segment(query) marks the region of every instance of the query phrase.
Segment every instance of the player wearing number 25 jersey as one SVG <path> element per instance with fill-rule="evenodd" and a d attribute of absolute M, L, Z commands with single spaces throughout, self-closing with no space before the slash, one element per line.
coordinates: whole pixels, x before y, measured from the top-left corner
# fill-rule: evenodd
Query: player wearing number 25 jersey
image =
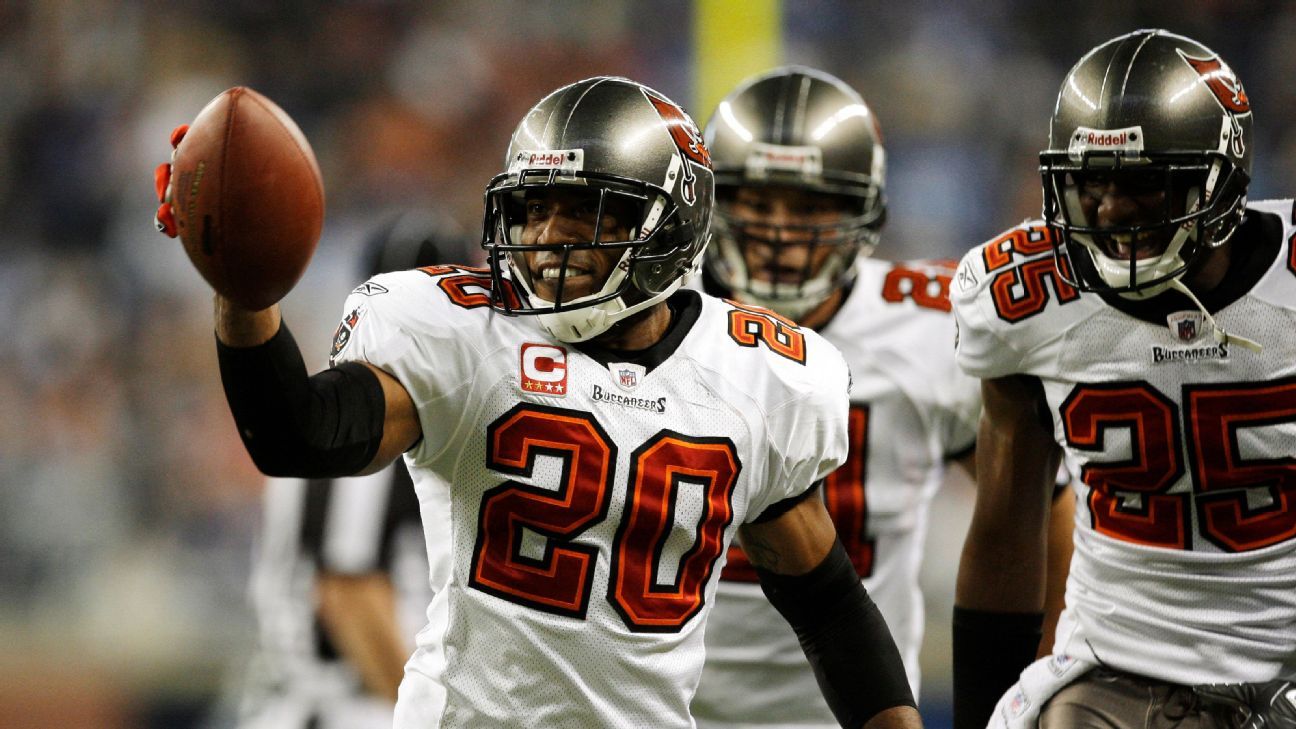
<path fill-rule="evenodd" d="M 691 119 L 665 96 L 627 79 L 599 77 L 563 87 L 543 98 L 517 126 L 500 174 L 487 187 L 483 242 L 489 268 L 436 267 L 377 276 L 351 294 L 335 338 L 331 368 L 308 378 L 276 308 L 251 313 L 218 298 L 217 336 L 227 398 L 253 460 L 270 474 L 331 475 L 371 471 L 402 454 L 415 480 L 431 555 L 435 596 L 398 693 L 396 727 L 692 727 L 689 704 L 702 667 L 704 627 L 728 547 L 740 533 L 767 597 L 793 627 L 839 722 L 872 729 L 921 727 L 898 651 L 879 612 L 860 585 L 815 487 L 846 458 L 849 373 L 839 352 L 820 337 L 773 313 L 679 289 L 708 244 L 713 184 L 710 155 Z"/>
<path fill-rule="evenodd" d="M 1296 676 L 1296 298 L 1296 211 L 1291 200 L 1245 203 L 1252 145 L 1250 104 L 1233 72 L 1204 45 L 1161 31 L 1141 31 L 1106 42 L 1083 57 L 1065 81 L 1052 122 L 1050 149 L 1041 155 L 1046 220 L 1020 226 L 966 254 L 951 286 L 959 326 L 958 361 L 970 374 L 983 378 L 986 410 L 976 457 L 994 476 L 979 478 L 978 502 L 960 570 L 958 604 L 996 656 L 972 649 L 956 656 L 958 727 L 984 727 L 993 701 L 1035 653 L 1006 640 L 1017 614 L 1039 607 L 1033 589 L 1040 511 L 1051 454 L 1061 449 L 1079 470 L 1075 549 L 1053 657 L 1029 668 L 993 713 L 994 725 L 1031 726 L 1043 706 L 1040 726 L 1219 726 L 1188 687 L 1205 683 L 1266 682 Z M 1111 707 L 1112 723 L 1092 723 L 1095 706 Z"/>
<path fill-rule="evenodd" d="M 745 81 L 726 97 L 705 130 L 715 163 L 717 192 L 717 236 L 708 252 L 703 283 L 708 292 L 766 306 L 815 330 L 844 353 L 852 374 L 849 460 L 823 483 L 822 496 L 857 575 L 877 603 L 901 651 L 911 688 L 917 693 L 924 617 L 918 575 L 929 507 L 950 459 L 971 452 L 980 405 L 978 382 L 959 371 L 953 356 L 954 321 L 947 296 L 953 263 L 896 264 L 869 258 L 885 216 L 885 162 L 877 122 L 857 92 L 831 75 L 805 67 L 783 67 Z M 701 727 L 827 727 L 836 725 L 792 632 L 762 594 L 743 548 L 733 546 L 706 633 L 707 661 L 693 706 Z"/>

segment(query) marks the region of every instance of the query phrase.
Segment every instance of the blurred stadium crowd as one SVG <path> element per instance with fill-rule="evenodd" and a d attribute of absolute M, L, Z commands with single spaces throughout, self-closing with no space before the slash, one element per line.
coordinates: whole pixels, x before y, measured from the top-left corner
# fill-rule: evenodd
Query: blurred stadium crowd
<path fill-rule="evenodd" d="M 470 233 L 460 257 L 476 260 L 482 189 L 499 168 L 508 135 L 521 113 L 551 87 L 595 74 L 626 74 L 680 100 L 702 124 L 709 113 L 692 99 L 691 3 L 680 0 L 626 0 L 511 2 L 381 0 L 173 2 L 19 0 L 0 3 L 0 308 L 6 319 L 0 366 L 0 635 L 0 726 L 196 726 L 254 637 L 245 591 L 261 482 L 235 434 L 215 371 L 208 290 L 187 263 L 178 245 L 152 232 L 152 168 L 167 157 L 166 134 L 229 85 L 246 84 L 263 92 L 293 115 L 313 144 L 325 177 L 329 213 L 316 261 L 284 305 L 299 339 L 321 367 L 341 301 L 358 277 L 360 243 L 398 211 L 436 207 Z M 1286 46 L 1296 26 L 1296 4 L 1210 0 L 1174 5 L 1143 0 L 1094 0 L 1061 8 L 1018 0 L 879 2 L 788 0 L 784 6 L 784 60 L 825 68 L 860 89 L 881 119 L 889 156 L 890 218 L 880 257 L 950 257 L 1040 209 L 1036 158 L 1066 65 L 1098 41 L 1139 27 L 1158 26 L 1193 36 L 1217 49 L 1241 75 L 1256 111 L 1256 198 L 1296 193 L 1296 126 L 1285 122 L 1296 107 L 1296 57 Z M 59 698 L 70 688 L 82 698 L 74 707 Z"/>

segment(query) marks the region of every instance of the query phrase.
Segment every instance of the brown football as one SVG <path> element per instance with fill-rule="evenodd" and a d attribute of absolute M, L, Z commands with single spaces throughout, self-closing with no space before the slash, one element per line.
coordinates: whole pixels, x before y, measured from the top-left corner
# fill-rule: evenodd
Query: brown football
<path fill-rule="evenodd" d="M 176 150 L 172 175 L 172 198 L 177 232 L 189 257 L 206 281 L 218 292 L 246 309 L 263 309 L 282 299 L 300 278 L 317 246 L 324 217 L 324 194 L 320 172 L 310 144 L 292 119 L 272 101 L 252 89 L 234 86 L 217 96 L 198 115 Z"/>

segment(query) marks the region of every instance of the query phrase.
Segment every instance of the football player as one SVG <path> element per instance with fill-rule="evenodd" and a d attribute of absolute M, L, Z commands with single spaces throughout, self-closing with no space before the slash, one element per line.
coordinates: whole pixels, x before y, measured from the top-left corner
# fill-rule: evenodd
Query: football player
<path fill-rule="evenodd" d="M 395 463 L 376 474 L 353 478 L 268 478 L 263 499 L 263 521 L 253 567 L 250 592 L 259 626 L 259 648 L 245 677 L 238 724 L 241 729 L 391 728 L 398 684 L 431 595 L 417 499 L 405 464 Z M 442 216 L 426 211 L 412 211 L 393 218 L 375 234 L 364 255 L 364 277 L 436 264 L 463 252 L 462 235 Z"/>
<path fill-rule="evenodd" d="M 981 401 L 977 381 L 959 372 L 953 357 L 954 322 L 947 297 L 953 262 L 925 261 L 893 263 L 871 258 L 886 216 L 885 155 L 878 120 L 859 94 L 840 79 L 819 70 L 792 65 L 744 80 L 720 103 L 704 131 L 715 165 L 717 203 L 714 240 L 706 255 L 702 284 L 709 293 L 766 308 L 820 334 L 843 352 L 852 371 L 848 462 L 825 480 L 822 496 L 857 574 L 882 611 L 899 647 L 915 696 L 919 681 L 918 655 L 924 624 L 918 574 L 929 506 L 949 462 L 962 462 L 969 469 Z M 834 721 L 794 636 L 763 597 L 746 553 L 733 545 L 706 634 L 707 661 L 693 706 L 700 726 L 832 726 Z"/>
<path fill-rule="evenodd" d="M 1237 705 L 1250 726 L 1279 724 L 1296 669 L 1296 407 L 1296 215 L 1292 200 L 1246 201 L 1254 149 L 1251 101 L 1226 61 L 1198 42 L 1160 30 L 1142 30 L 1104 42 L 1082 57 L 1063 80 L 1041 164 L 1045 214 L 969 252 L 957 269 L 952 294 L 959 325 L 958 362 L 981 379 L 984 407 L 977 447 L 978 498 L 958 577 L 955 625 L 956 726 L 1073 727 L 1233 727 Z M 1077 533 L 1066 598 L 1051 656 L 1032 663 L 1043 590 L 1041 545 L 1050 476 L 1062 451 L 1080 468 Z"/>
<path fill-rule="evenodd" d="M 839 353 L 817 335 L 769 312 L 679 289 L 708 242 L 713 186 L 709 152 L 684 110 L 653 90 L 625 79 L 600 77 L 565 86 L 542 99 L 520 122 L 505 157 L 505 169 L 487 187 L 484 241 L 489 269 L 452 266 L 380 275 L 349 297 L 330 369 L 309 378 L 277 307 L 248 312 L 217 296 L 218 357 L 230 407 L 254 462 L 266 473 L 314 477 L 373 472 L 403 453 L 421 503 L 426 535 L 449 542 L 446 569 L 433 572 L 435 596 L 399 690 L 396 726 L 692 726 L 689 704 L 703 661 L 703 626 L 727 547 L 740 530 L 768 596 L 796 629 L 839 721 L 848 726 L 920 727 L 896 647 L 838 541 L 815 488 L 846 456 L 848 371 Z"/>

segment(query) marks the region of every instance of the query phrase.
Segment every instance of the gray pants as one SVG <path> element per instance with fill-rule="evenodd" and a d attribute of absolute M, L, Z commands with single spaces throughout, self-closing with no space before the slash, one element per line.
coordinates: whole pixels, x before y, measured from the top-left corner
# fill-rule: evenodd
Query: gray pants
<path fill-rule="evenodd" d="M 1039 721 L 1039 729 L 1230 729 L 1235 726 L 1228 712 L 1202 706 L 1190 687 L 1167 683 L 1101 668 L 1097 668 L 1064 688 L 1043 706 Z"/>

